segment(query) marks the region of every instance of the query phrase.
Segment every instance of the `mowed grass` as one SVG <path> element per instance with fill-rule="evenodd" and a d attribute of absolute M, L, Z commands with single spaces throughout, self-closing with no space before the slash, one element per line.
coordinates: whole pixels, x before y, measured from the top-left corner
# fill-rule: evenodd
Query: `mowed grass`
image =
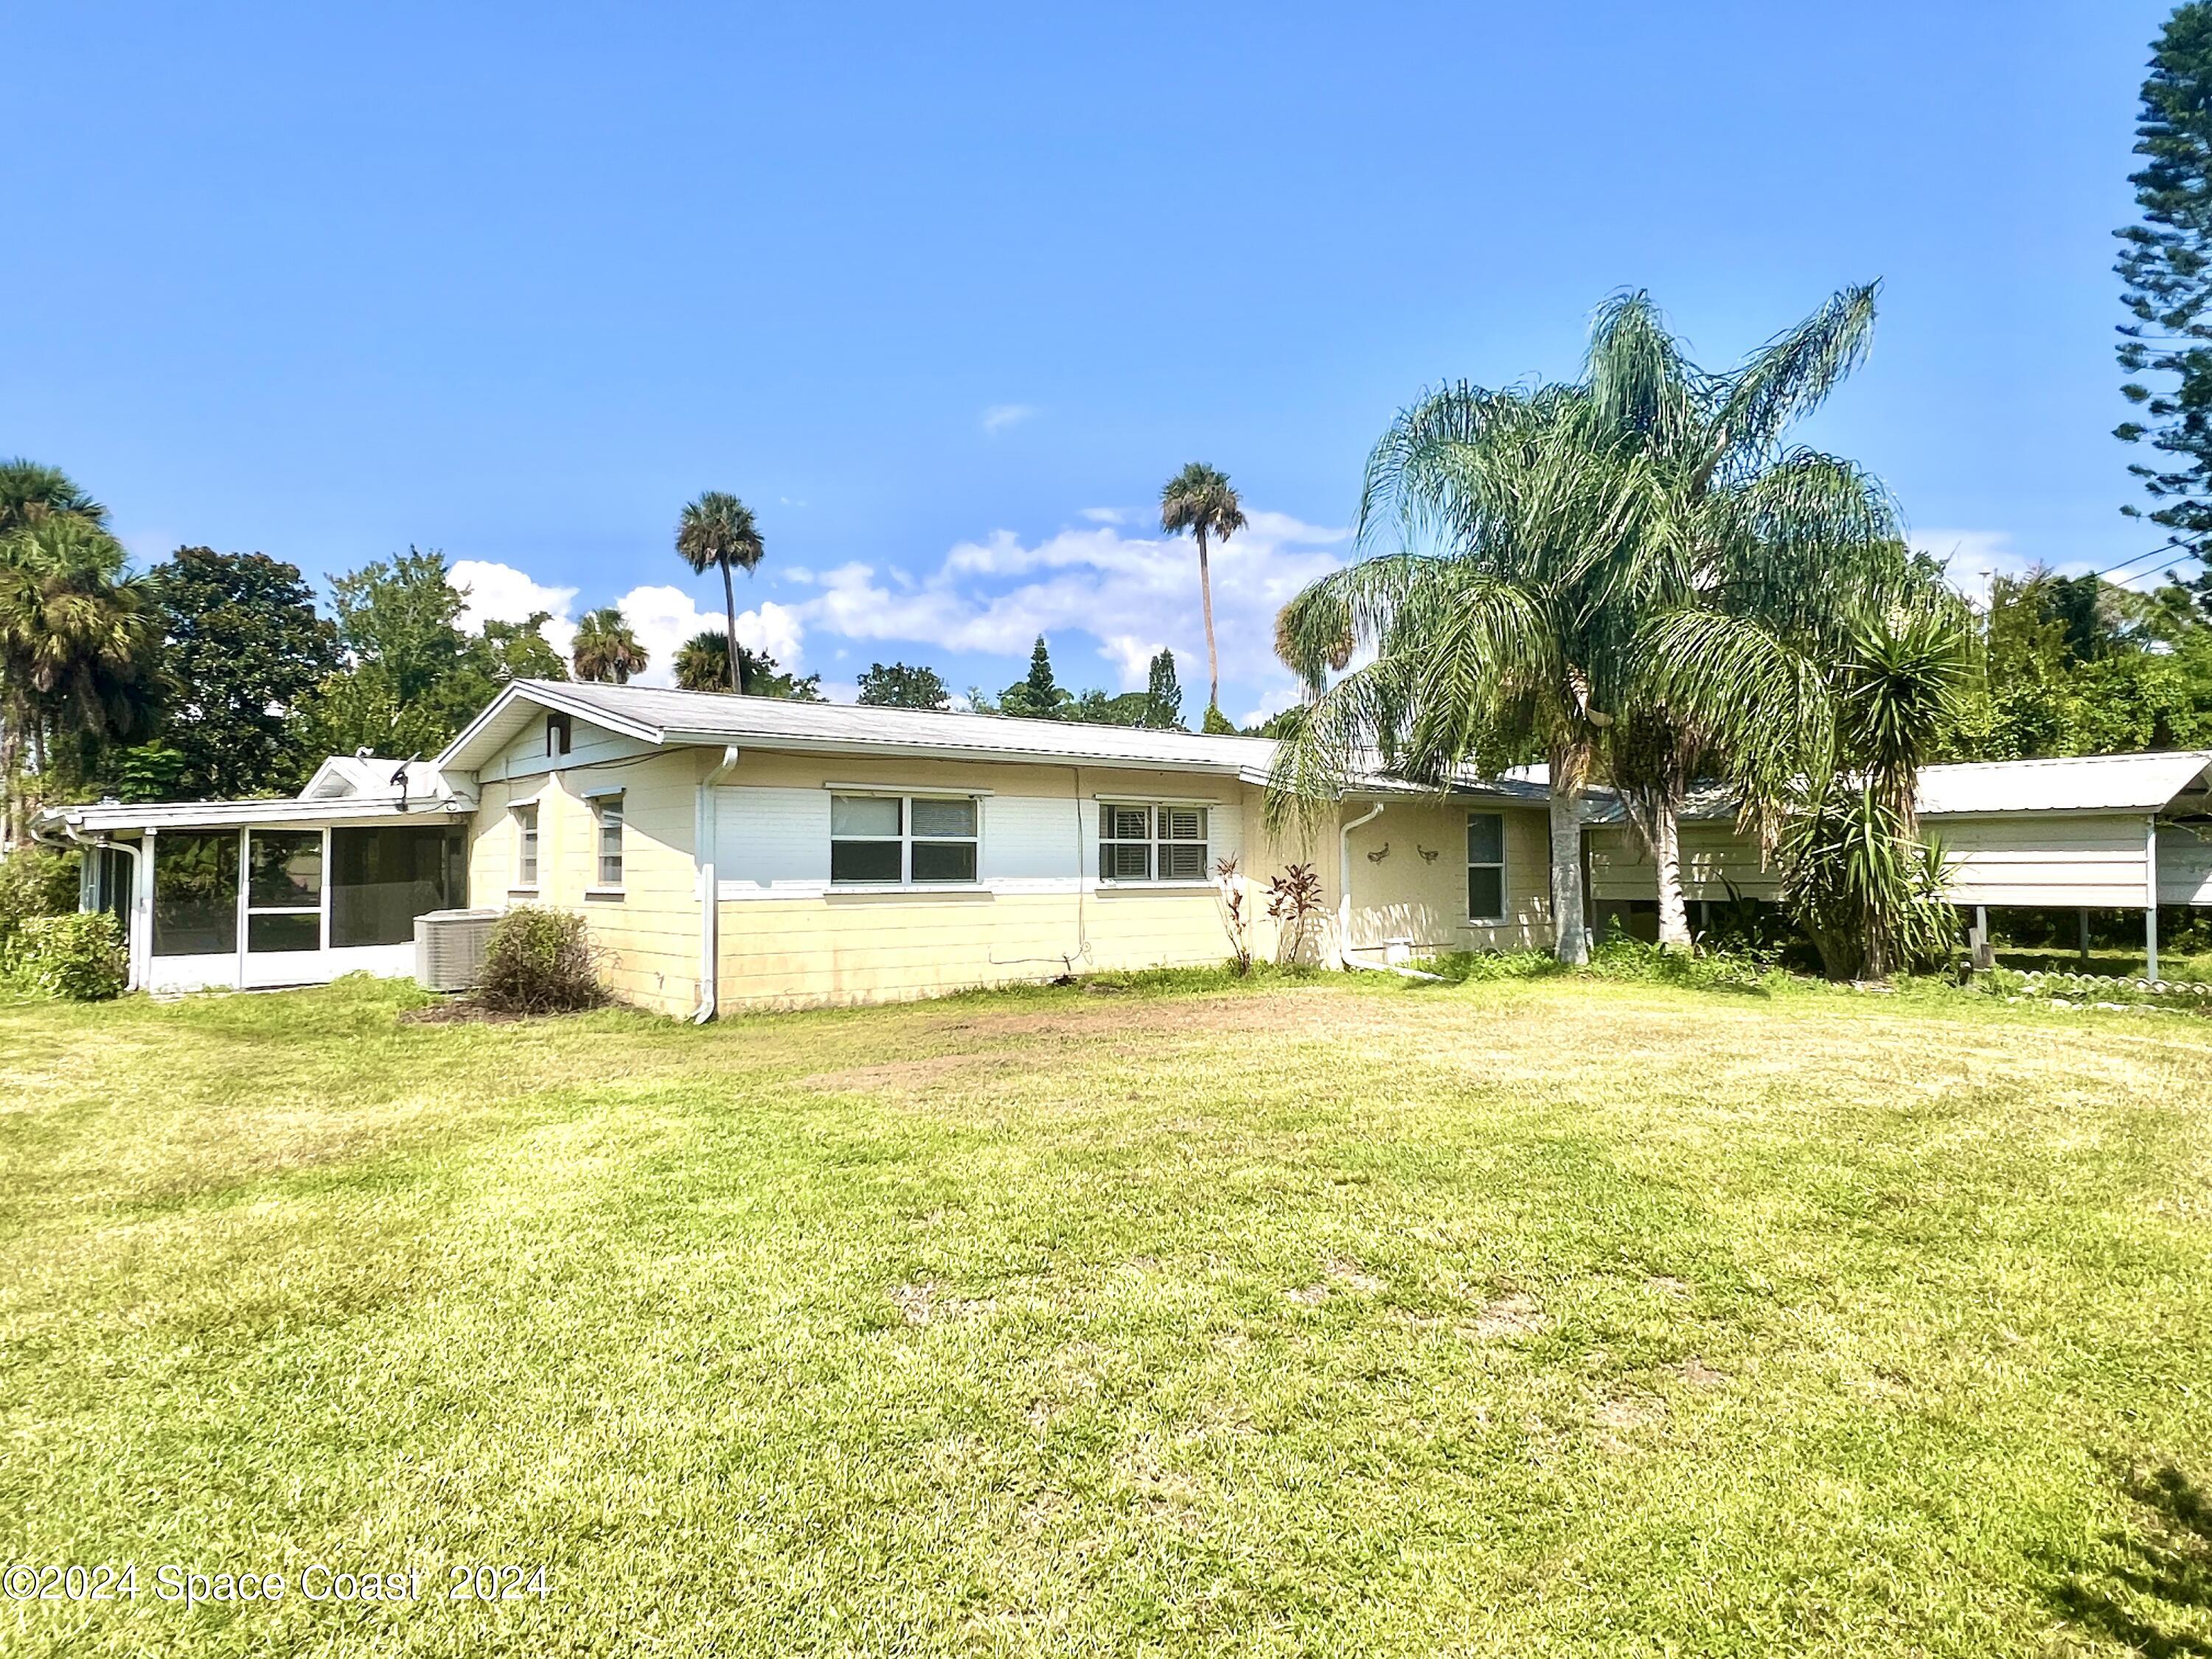
<path fill-rule="evenodd" d="M 2212 1024 L 2188 1015 L 2072 1013 L 1950 994 L 1729 994 L 1562 980 L 1437 988 L 1367 978 L 1303 985 L 1048 991 L 687 1027 L 618 1013 L 493 1027 L 403 1024 L 412 992 L 370 985 L 164 1005 L 0 1008 L 0 1561 L 139 1564 L 137 1601 L 0 1603 L 0 1648 L 15 1654 L 2206 1653 L 2212 1646 Z M 283 1601 L 184 1609 L 151 1594 L 157 1566 L 287 1573 Z M 423 1574 L 420 1602 L 310 1602 L 296 1577 L 311 1565 Z M 453 1565 L 544 1565 L 550 1593 L 489 1605 L 443 1600 Z"/>

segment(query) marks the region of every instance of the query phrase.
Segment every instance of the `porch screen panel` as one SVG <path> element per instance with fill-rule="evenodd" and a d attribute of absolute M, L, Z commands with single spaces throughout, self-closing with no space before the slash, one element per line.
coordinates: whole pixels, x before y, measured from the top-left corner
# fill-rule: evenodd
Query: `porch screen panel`
<path fill-rule="evenodd" d="M 162 834 L 154 839 L 153 952 L 161 957 L 228 954 L 236 950 L 240 868 L 240 840 L 236 830 L 206 833 Z"/>
<path fill-rule="evenodd" d="M 412 940 L 416 916 L 465 902 L 459 832 L 441 826 L 398 826 L 372 828 L 338 828 L 332 832 L 331 942 L 333 948 L 403 944 Z"/>

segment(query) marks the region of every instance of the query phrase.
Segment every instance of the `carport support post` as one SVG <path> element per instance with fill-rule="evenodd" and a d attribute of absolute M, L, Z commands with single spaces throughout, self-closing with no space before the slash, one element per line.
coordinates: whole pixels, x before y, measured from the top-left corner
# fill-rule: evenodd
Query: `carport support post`
<path fill-rule="evenodd" d="M 2085 970 L 2090 964 L 2089 910 L 2086 906 L 2078 908 L 2078 945 L 2080 964 Z"/>
<path fill-rule="evenodd" d="M 2157 819 L 2154 813 L 2148 818 L 2146 896 L 2147 905 L 2146 925 L 2147 978 L 2154 982 L 2159 980 L 2158 936 L 2160 887 L 2158 870 Z"/>

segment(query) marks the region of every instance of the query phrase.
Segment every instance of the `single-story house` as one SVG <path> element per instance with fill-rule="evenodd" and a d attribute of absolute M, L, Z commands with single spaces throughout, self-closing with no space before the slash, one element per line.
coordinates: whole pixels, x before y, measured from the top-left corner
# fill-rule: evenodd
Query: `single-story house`
<path fill-rule="evenodd" d="M 1267 916 L 1267 880 L 1295 861 L 1312 866 L 1321 889 L 1310 950 L 1323 962 L 1376 966 L 1414 952 L 1547 945 L 1551 940 L 1546 787 L 1539 775 L 1464 781 L 1442 797 L 1375 776 L 1346 791 L 1331 825 L 1309 836 L 1270 834 L 1260 811 L 1273 745 L 1259 739 L 599 684 L 522 680 L 509 686 L 431 763 L 333 757 L 295 799 L 54 807 L 34 821 L 40 839 L 87 848 L 83 902 L 125 918 L 135 986 L 156 989 L 311 983 L 349 971 L 409 972 L 414 917 L 432 909 L 538 902 L 584 915 L 618 994 L 670 1015 L 893 1000 L 1072 973 L 1218 963 L 1229 955 L 1227 894 L 1239 892 L 1253 948 L 1273 954 L 1283 924 Z M 1932 769 L 1931 819 L 1980 825 L 1975 879 L 1961 902 L 2144 904 L 2154 867 L 2212 902 L 2212 865 L 2192 836 L 2149 842 L 2203 812 L 2208 754 Z M 1653 893 L 1631 839 L 1600 808 L 1588 833 L 1593 892 L 1623 912 Z M 1756 852 L 1735 846 L 1725 818 L 1698 817 L 1684 830 L 1693 898 L 1719 897 L 1723 873 L 1758 891 Z M 1972 809 L 1942 808 L 1951 773 L 1990 774 Z M 2085 809 L 2079 778 L 2124 778 Z"/>

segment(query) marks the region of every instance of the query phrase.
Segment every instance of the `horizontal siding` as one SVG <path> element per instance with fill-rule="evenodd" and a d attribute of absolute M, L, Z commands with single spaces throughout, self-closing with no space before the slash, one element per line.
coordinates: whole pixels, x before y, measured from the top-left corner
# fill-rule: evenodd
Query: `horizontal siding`
<path fill-rule="evenodd" d="M 2007 817 L 1933 820 L 1926 825 L 1947 855 L 1947 895 L 1958 904 L 2142 908 L 2145 902 L 2147 823 L 2142 815 L 2019 816 Z M 1692 825 L 1682 830 L 1685 890 L 1690 899 L 1723 900 L 1729 883 L 1753 897 L 1772 898 L 1778 890 L 1779 870 L 1761 867 L 1755 842 L 1717 826 Z M 1592 890 L 1601 900 L 1656 897 L 1656 879 L 1650 860 L 1630 830 L 1612 826 L 1590 833 Z"/>

